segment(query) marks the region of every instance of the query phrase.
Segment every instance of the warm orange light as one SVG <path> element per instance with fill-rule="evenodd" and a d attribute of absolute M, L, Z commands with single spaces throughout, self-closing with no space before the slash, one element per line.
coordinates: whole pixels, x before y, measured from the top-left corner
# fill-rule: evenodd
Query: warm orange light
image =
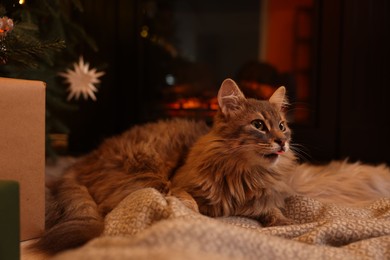
<path fill-rule="evenodd" d="M 191 99 L 183 100 L 183 101 L 182 105 L 183 109 L 195 109 L 202 108 L 202 102 L 195 98 L 189 98 Z"/>
<path fill-rule="evenodd" d="M 140 33 L 141 37 L 146 38 L 149 36 L 149 28 L 147 26 L 143 26 Z"/>
<path fill-rule="evenodd" d="M 186 110 L 190 109 L 194 110 L 198 109 L 205 110 L 217 110 L 218 108 L 217 100 L 215 99 L 206 100 L 202 100 L 198 98 L 183 98 L 176 101 L 177 102 L 168 103 L 167 106 L 169 109 L 178 110 Z"/>
<path fill-rule="evenodd" d="M 219 106 L 218 103 L 217 98 L 214 98 L 210 100 L 210 109 L 213 110 L 218 110 Z"/>

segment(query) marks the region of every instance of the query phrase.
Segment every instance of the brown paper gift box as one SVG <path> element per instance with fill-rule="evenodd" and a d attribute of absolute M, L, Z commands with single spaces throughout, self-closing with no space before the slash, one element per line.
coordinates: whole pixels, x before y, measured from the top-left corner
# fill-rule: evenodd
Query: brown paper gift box
<path fill-rule="evenodd" d="M 42 232 L 44 228 L 44 221 L 45 201 L 44 197 L 45 183 L 45 149 L 45 83 L 38 81 L 13 79 L 0 77 L 0 179 L 7 180 L 16 180 L 20 186 L 20 208 L 21 232 L 20 237 L 22 241 L 38 237 Z"/>

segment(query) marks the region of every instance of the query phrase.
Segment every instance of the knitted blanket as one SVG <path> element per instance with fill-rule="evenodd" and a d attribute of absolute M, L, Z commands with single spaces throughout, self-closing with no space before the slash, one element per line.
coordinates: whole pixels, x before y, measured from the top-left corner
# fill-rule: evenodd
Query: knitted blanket
<path fill-rule="evenodd" d="M 297 224 L 288 226 L 262 227 L 260 223 L 252 219 L 240 217 L 211 218 L 195 212 L 187 208 L 177 199 L 173 197 L 165 197 L 154 189 L 146 188 L 133 193 L 126 198 L 106 217 L 105 230 L 102 236 L 91 241 L 83 247 L 65 252 L 54 258 L 59 260 L 68 259 L 151 259 L 155 260 L 164 259 L 322 259 L 390 259 L 390 199 L 382 199 L 377 201 L 365 208 L 360 209 L 341 207 L 334 205 L 324 204 L 309 198 L 296 196 L 287 200 L 287 211 L 286 215 L 295 220 Z"/>

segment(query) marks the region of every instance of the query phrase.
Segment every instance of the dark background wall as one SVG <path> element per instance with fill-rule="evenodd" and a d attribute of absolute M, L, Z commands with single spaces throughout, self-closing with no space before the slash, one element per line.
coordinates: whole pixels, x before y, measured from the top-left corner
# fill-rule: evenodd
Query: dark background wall
<path fill-rule="evenodd" d="M 343 0 L 317 0 L 315 4 L 315 24 L 314 59 L 312 99 L 315 105 L 314 119 L 310 124 L 294 126 L 296 142 L 304 146 L 309 159 L 315 162 L 347 158 L 375 163 L 384 162 L 390 163 L 390 123 L 389 108 L 390 84 L 388 79 L 390 74 L 389 62 L 390 58 L 389 48 L 390 44 L 390 5 L 387 0 L 367 1 Z M 81 18 L 86 26 L 86 30 L 95 38 L 100 48 L 99 54 L 86 53 L 92 64 L 96 56 L 107 63 L 106 72 L 97 97 L 99 102 L 82 102 L 78 113 L 69 119 L 72 130 L 70 137 L 70 152 L 76 154 L 84 153 L 94 148 L 106 137 L 121 132 L 130 126 L 145 121 L 146 100 L 152 95 L 149 90 L 145 88 L 146 74 L 149 65 L 146 58 L 148 51 L 139 36 L 140 28 L 143 22 L 142 1 L 115 0 L 111 1 L 84 1 L 85 12 Z"/>
<path fill-rule="evenodd" d="M 69 152 L 76 155 L 85 153 L 96 147 L 107 137 L 120 133 L 130 126 L 140 121 L 141 107 L 143 97 L 140 97 L 140 81 L 142 77 L 142 60 L 139 56 L 142 51 L 138 43 L 139 19 L 140 12 L 137 1 L 116 0 L 110 1 L 82 1 L 85 10 L 78 19 L 82 21 L 88 34 L 96 41 L 99 48 L 99 53 L 89 52 L 84 54 L 92 66 L 101 64 L 105 73 L 101 80 L 96 102 L 82 100 L 78 103 L 80 107 L 78 112 L 67 116 L 71 131 L 69 138 Z"/>
<path fill-rule="evenodd" d="M 317 106 L 315 125 L 305 128 L 296 129 L 297 141 L 308 147 L 313 160 L 345 159 L 358 160 L 375 163 L 384 162 L 390 163 L 390 154 L 388 149 L 390 141 L 386 136 L 390 133 L 390 113 L 388 98 L 390 94 L 390 85 L 388 78 L 390 67 L 386 61 L 390 58 L 389 50 L 390 38 L 390 19 L 388 15 L 390 11 L 390 5 L 386 0 L 372 1 L 358 1 L 348 0 L 340 1 L 333 0 L 329 1 L 318 1 L 317 12 L 318 31 L 317 42 L 317 67 L 314 72 L 315 80 L 315 95 Z"/>
<path fill-rule="evenodd" d="M 390 109 L 389 105 L 390 87 L 390 66 L 389 62 L 390 54 L 390 3 L 384 0 L 376 1 L 358 1 L 348 0 L 343 7 L 342 34 L 340 50 L 340 69 L 339 92 L 340 97 L 339 136 L 337 140 L 339 151 L 339 155 L 365 159 L 371 161 L 390 161 L 390 140 L 388 136 L 390 132 Z"/>

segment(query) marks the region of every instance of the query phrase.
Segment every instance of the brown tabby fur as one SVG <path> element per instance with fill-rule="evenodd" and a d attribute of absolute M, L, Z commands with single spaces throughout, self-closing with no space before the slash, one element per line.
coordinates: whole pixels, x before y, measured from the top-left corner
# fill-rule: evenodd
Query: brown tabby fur
<path fill-rule="evenodd" d="M 268 101 L 246 99 L 234 81 L 228 79 L 223 82 L 218 94 L 219 109 L 211 129 L 204 123 L 180 119 L 167 120 L 134 127 L 121 135 L 107 140 L 97 150 L 82 158 L 67 170 L 61 179 L 54 185 L 51 196 L 54 202 L 47 210 L 47 230 L 35 246 L 49 253 L 55 253 L 65 249 L 79 246 L 102 233 L 104 226 L 104 218 L 121 200 L 134 191 L 146 187 L 152 187 L 163 193 L 178 197 L 189 207 L 203 214 L 214 217 L 223 216 L 245 216 L 259 219 L 264 225 L 278 225 L 289 224 L 293 222 L 282 215 L 285 198 L 293 194 L 292 186 L 302 194 L 309 193 L 292 178 L 296 166 L 295 157 L 290 148 L 290 132 L 282 108 L 285 102 L 285 87 L 279 88 Z M 310 166 L 306 166 L 306 170 L 310 171 Z"/>

